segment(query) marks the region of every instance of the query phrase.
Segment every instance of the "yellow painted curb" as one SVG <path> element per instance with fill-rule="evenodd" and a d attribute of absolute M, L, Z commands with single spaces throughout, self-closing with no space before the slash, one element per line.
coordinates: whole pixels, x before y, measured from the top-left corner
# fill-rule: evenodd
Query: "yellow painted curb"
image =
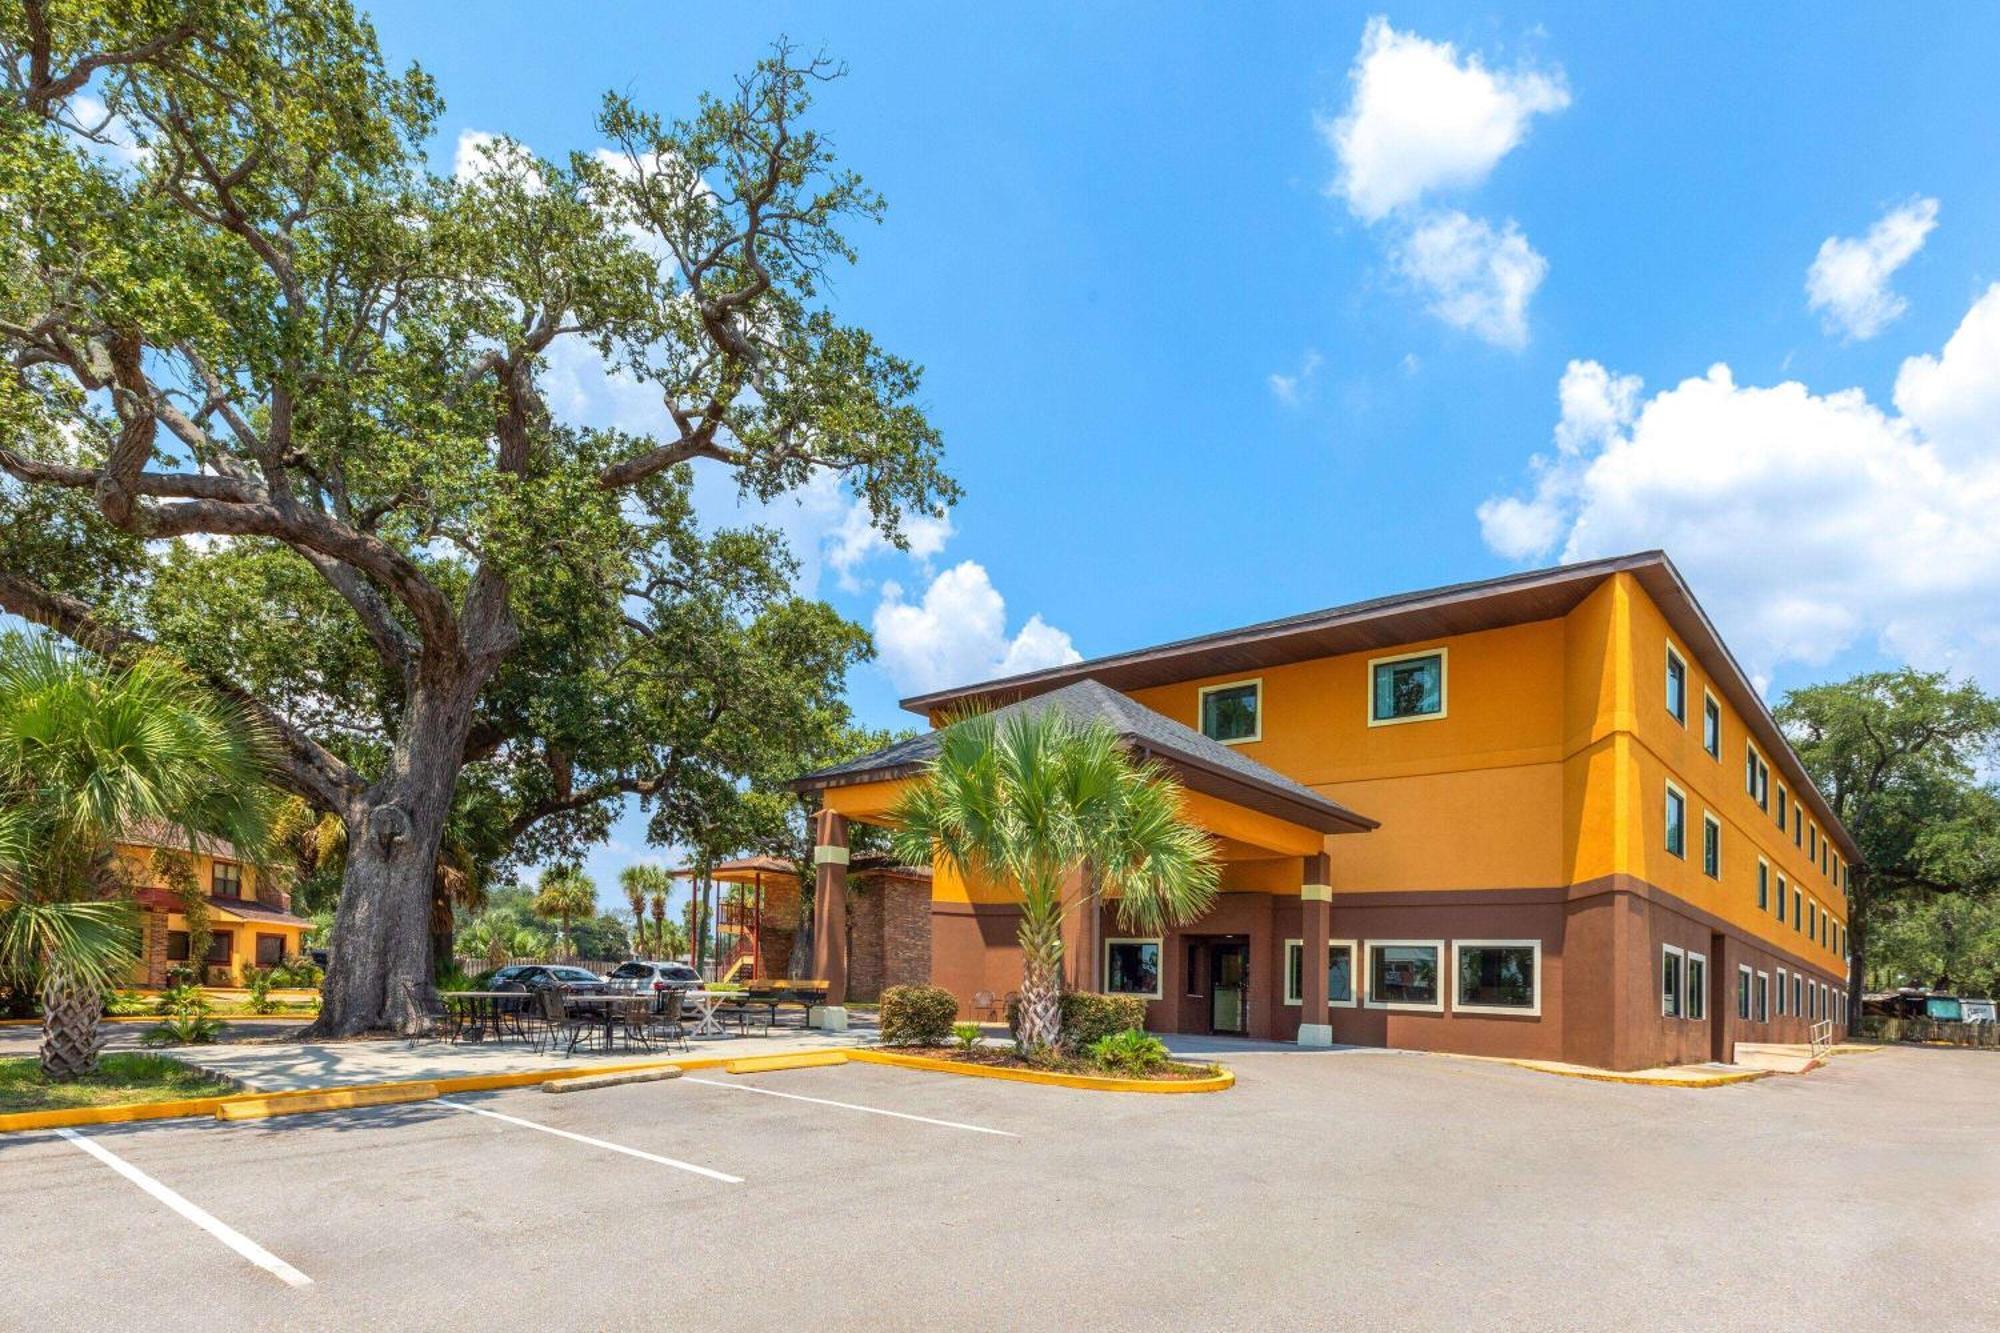
<path fill-rule="evenodd" d="M 748 1057 L 730 1060 L 724 1067 L 727 1073 L 741 1074 L 778 1071 L 801 1068 L 841 1065 L 848 1062 L 848 1053 L 836 1050 L 791 1054 Z"/>
<path fill-rule="evenodd" d="M 225 1102 L 217 1108 L 216 1119 L 226 1121 L 263 1119 L 279 1115 L 358 1108 L 432 1099 L 440 1094 L 434 1083 L 417 1083 L 407 1085 L 339 1091 L 317 1092 L 287 1096 L 281 1095 L 235 1099 Z"/>
<path fill-rule="evenodd" d="M 1235 1075 L 1227 1069 L 1210 1078 L 1182 1080 L 1149 1080 L 984 1066 L 863 1048 L 845 1052 L 849 1061 L 881 1064 L 967 1076 L 1097 1091 L 1160 1094 L 1210 1093 L 1226 1090 L 1234 1085 Z"/>

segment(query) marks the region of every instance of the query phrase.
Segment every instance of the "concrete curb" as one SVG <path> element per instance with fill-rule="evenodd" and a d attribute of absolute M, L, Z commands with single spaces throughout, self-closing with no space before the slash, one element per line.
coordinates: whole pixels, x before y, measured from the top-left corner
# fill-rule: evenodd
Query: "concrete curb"
<path fill-rule="evenodd" d="M 983 1066 L 870 1049 L 858 1049 L 845 1053 L 850 1061 L 881 1064 L 963 1076 L 1013 1081 L 1094 1091 L 1157 1094 L 1191 1094 L 1220 1092 L 1234 1086 L 1236 1076 L 1226 1068 L 1210 1078 L 1183 1080 L 1148 1080 Z"/>
<path fill-rule="evenodd" d="M 339 1091 L 315 1092 L 285 1096 L 255 1096 L 229 1100 L 216 1108 L 216 1119 L 226 1121 L 264 1119 L 280 1115 L 368 1107 L 432 1099 L 440 1095 L 435 1083 L 418 1083 L 409 1085 Z"/>
<path fill-rule="evenodd" d="M 1629 1072 L 1578 1068 L 1557 1068 L 1528 1061 L 1507 1060 L 1503 1063 L 1535 1072 L 1590 1081 L 1656 1087 L 1705 1089 L 1755 1081 L 1771 1076 L 1776 1071 L 1764 1070 L 1731 1071 L 1693 1077 L 1665 1077 L 1647 1074 L 1642 1071 Z"/>
<path fill-rule="evenodd" d="M 548 1080 L 540 1085 L 543 1092 L 556 1094 L 583 1091 L 678 1078 L 684 1073 L 679 1066 L 644 1070 L 619 1074 L 582 1075 Z"/>
<path fill-rule="evenodd" d="M 733 1074 L 772 1072 L 801 1068 L 842 1065 L 848 1062 L 848 1052 L 835 1050 L 737 1058 L 729 1061 L 725 1066 L 726 1072 Z"/>

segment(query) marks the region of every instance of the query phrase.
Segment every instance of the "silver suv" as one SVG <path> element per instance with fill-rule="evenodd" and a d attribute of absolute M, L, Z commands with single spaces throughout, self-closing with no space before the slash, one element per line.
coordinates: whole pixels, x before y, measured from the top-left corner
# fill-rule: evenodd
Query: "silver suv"
<path fill-rule="evenodd" d="M 607 977 L 607 989 L 617 993 L 652 993 L 655 998 L 655 1012 L 663 1008 L 663 995 L 670 990 L 689 991 L 701 989 L 700 975 L 688 964 L 668 961 L 633 961 L 624 962 Z"/>

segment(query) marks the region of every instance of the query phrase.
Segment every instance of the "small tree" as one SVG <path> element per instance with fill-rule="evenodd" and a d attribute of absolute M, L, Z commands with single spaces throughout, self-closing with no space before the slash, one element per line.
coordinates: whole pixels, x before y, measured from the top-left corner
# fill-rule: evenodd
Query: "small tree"
<path fill-rule="evenodd" d="M 568 867 L 551 867 L 542 873 L 532 907 L 534 914 L 558 925 L 558 953 L 570 949 L 574 922 L 594 915 L 596 908 L 596 889 L 592 881 L 579 870 Z"/>
<path fill-rule="evenodd" d="M 1018 935 L 1023 954 L 1020 1042 L 1031 1051 L 1061 1044 L 1062 922 L 1074 911 L 1095 911 L 1100 893 L 1116 895 L 1121 926 L 1143 934 L 1188 922 L 1208 910 L 1219 876 L 1208 836 L 1179 816 L 1179 785 L 1158 766 L 1132 758 L 1113 729 L 1100 722 L 1080 723 L 1054 708 L 1008 714 L 1002 721 L 987 713 L 955 722 L 940 733 L 938 753 L 892 813 L 896 855 L 917 865 L 940 861 L 961 874 L 1007 885 L 1020 895 L 1023 913 Z"/>

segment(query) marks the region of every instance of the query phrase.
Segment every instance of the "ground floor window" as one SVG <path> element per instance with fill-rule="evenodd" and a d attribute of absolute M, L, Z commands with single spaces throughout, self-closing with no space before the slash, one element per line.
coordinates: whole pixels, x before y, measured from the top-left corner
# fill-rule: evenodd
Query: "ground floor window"
<path fill-rule="evenodd" d="M 1802 977 L 1795 973 L 1792 979 L 1792 1012 L 1797 1016 L 1803 1016 L 1803 984 Z"/>
<path fill-rule="evenodd" d="M 1539 1015 L 1540 940 L 1464 940 L 1453 942 L 1455 988 L 1453 1008 L 1460 1011 Z"/>
<path fill-rule="evenodd" d="M 1692 1021 L 1704 1021 L 1706 1017 L 1706 1005 L 1707 983 L 1706 976 L 1707 960 L 1705 956 L 1690 951 L 1687 955 L 1686 992 L 1685 1003 L 1686 1017 Z"/>
<path fill-rule="evenodd" d="M 1671 945 L 1663 945 L 1661 963 L 1661 1010 L 1664 1017 L 1679 1018 L 1683 1013 L 1683 988 L 1685 956 L 1683 950 Z"/>
<path fill-rule="evenodd" d="M 1107 939 L 1105 972 L 1107 992 L 1157 999 L 1161 997 L 1161 940 L 1151 939 Z"/>
<path fill-rule="evenodd" d="M 1443 945 L 1441 941 L 1384 941 L 1369 943 L 1367 956 L 1368 968 L 1367 1004 L 1371 1007 L 1440 1010 L 1443 1006 L 1440 988 L 1439 967 Z"/>
<path fill-rule="evenodd" d="M 190 943 L 188 931 L 167 931 L 166 957 L 169 962 L 185 962 L 189 960 Z"/>
<path fill-rule="evenodd" d="M 233 951 L 233 931 L 217 931 L 212 936 L 205 962 L 210 965 L 228 966 L 231 962 Z"/>
<path fill-rule="evenodd" d="M 1748 1021 L 1751 1016 L 1752 969 L 1746 966 L 1739 966 L 1737 993 L 1737 1015 L 1740 1020 Z"/>
<path fill-rule="evenodd" d="M 1776 1012 L 1781 1016 L 1787 1012 L 1786 1005 L 1786 996 L 1787 974 L 1785 969 L 1779 968 L 1776 974 Z"/>
<path fill-rule="evenodd" d="M 1766 1023 L 1769 1019 L 1769 999 L 1770 979 L 1769 974 L 1759 971 L 1757 975 L 1757 984 L 1755 1000 L 1755 1022 Z"/>
<path fill-rule="evenodd" d="M 1354 1004 L 1353 978 L 1355 945 L 1353 941 L 1328 941 L 1327 992 L 1329 1005 L 1350 1006 Z M 1286 962 L 1284 1004 L 1293 1005 L 1303 1004 L 1303 972 L 1304 940 L 1286 940 Z"/>
<path fill-rule="evenodd" d="M 284 960 L 285 937 L 281 935 L 259 934 L 256 938 L 256 964 L 261 967 L 270 967 L 280 965 Z"/>

